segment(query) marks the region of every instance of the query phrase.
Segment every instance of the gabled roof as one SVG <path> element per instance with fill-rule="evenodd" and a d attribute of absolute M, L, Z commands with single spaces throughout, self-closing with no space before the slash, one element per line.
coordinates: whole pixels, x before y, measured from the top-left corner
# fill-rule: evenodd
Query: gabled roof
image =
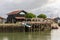
<path fill-rule="evenodd" d="M 0 19 L 5 19 L 2 17 L 0 17 Z"/>
<path fill-rule="evenodd" d="M 13 11 L 7 14 L 8 15 L 16 14 L 21 12 L 28 13 L 23 10 L 15 10 L 17 11 Z"/>

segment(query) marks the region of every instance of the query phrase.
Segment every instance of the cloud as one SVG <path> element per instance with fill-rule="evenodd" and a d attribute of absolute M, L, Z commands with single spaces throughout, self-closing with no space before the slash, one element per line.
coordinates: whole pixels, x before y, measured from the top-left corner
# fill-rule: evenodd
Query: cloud
<path fill-rule="evenodd" d="M 49 17 L 60 17 L 60 0 L 49 0 L 48 3 L 40 7 L 38 7 L 34 9 L 31 10 L 32 12 L 38 14 L 36 13 L 41 14 L 39 13 L 44 13 Z"/>
<path fill-rule="evenodd" d="M 16 10 L 18 9 L 23 10 L 30 12 L 30 10 L 40 7 L 44 5 L 49 1 L 47 0 L 0 0 L 0 16 L 7 17 L 7 15 L 5 15 L 11 11 Z M 37 10 L 36 12 L 38 12 Z M 32 12 L 32 11 L 31 10 L 31 12 Z M 34 10 L 34 12 L 35 12 L 35 11 Z"/>

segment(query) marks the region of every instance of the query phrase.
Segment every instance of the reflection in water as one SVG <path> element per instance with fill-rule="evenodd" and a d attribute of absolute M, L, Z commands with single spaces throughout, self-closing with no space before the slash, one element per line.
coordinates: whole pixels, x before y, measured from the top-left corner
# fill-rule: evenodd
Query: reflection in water
<path fill-rule="evenodd" d="M 3 37 L 3 40 L 8 40 L 8 38 L 7 37 Z"/>
<path fill-rule="evenodd" d="M 60 40 L 60 29 L 56 30 L 52 30 L 51 33 L 51 40 Z"/>
<path fill-rule="evenodd" d="M 0 40 L 51 40 L 51 36 L 50 32 L 29 32 L 31 33 L 28 32 L 24 33 L 26 32 L 22 32 L 20 33 L 0 33 Z"/>
<path fill-rule="evenodd" d="M 0 33 L 0 40 L 60 40 L 60 29 L 56 30 L 52 30 L 51 32 L 46 31 L 48 32 L 29 32 L 31 33 L 27 32 L 13 33 Z"/>

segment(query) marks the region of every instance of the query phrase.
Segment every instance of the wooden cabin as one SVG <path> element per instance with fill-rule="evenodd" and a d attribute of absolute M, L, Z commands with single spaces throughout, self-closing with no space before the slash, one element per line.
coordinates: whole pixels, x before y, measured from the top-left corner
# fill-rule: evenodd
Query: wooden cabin
<path fill-rule="evenodd" d="M 54 19 L 56 23 L 60 23 L 60 18 L 58 17 L 56 18 L 54 18 Z"/>
<path fill-rule="evenodd" d="M 21 22 L 25 20 L 25 14 L 26 16 L 27 12 L 23 10 L 17 10 L 12 12 L 11 12 L 6 15 L 8 15 L 7 19 L 7 23 L 12 23 Z"/>

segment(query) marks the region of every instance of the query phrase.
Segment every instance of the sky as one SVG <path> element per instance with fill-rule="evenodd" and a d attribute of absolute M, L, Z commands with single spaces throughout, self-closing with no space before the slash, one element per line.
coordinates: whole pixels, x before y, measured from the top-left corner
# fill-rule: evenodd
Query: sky
<path fill-rule="evenodd" d="M 8 16 L 6 14 L 12 11 L 17 10 L 24 10 L 28 12 L 31 12 L 37 15 L 38 15 L 42 13 L 46 14 L 47 16 L 52 18 L 53 16 L 53 18 L 56 17 L 60 17 L 60 0 L 0 0 L 0 16 L 1 16 L 5 18 Z"/>

